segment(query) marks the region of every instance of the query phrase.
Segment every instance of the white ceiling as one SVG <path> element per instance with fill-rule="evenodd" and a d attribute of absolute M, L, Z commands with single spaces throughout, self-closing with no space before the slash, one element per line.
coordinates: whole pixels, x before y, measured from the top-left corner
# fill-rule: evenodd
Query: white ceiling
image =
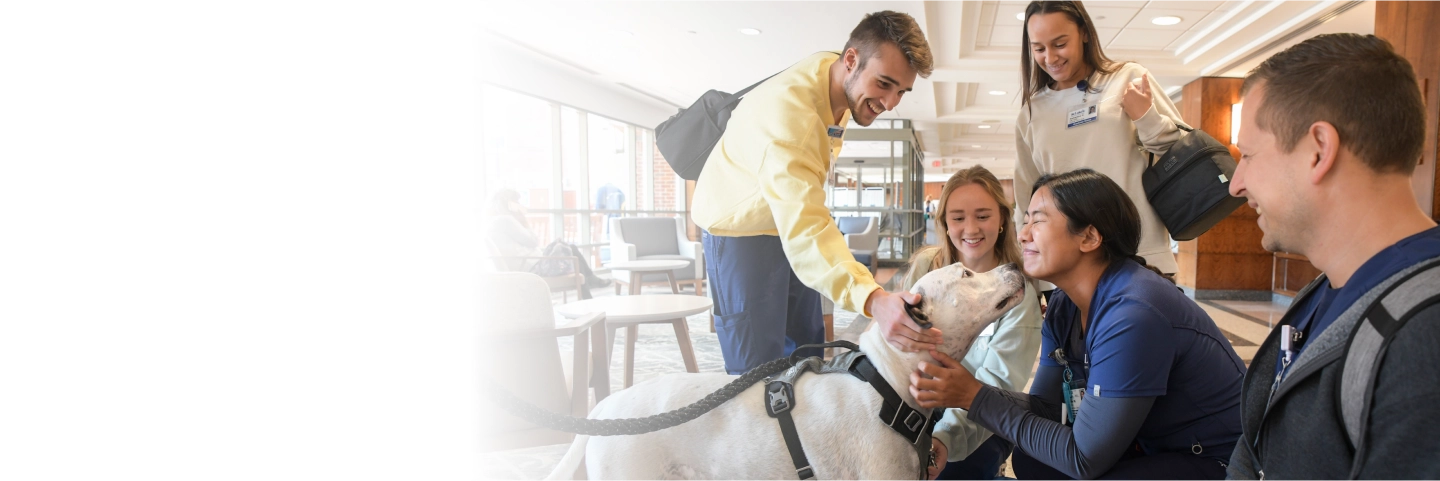
<path fill-rule="evenodd" d="M 925 150 L 927 177 L 941 180 L 956 169 L 982 164 L 1002 177 L 1010 177 L 1015 159 L 1014 123 L 1019 111 L 1021 21 L 1016 18 L 1028 2 L 1013 1 L 935 2 L 903 1 L 783 2 L 537 1 L 493 3 L 481 24 L 488 31 L 551 61 L 562 63 L 600 82 L 610 82 L 641 93 L 648 101 L 669 109 L 686 106 L 709 88 L 733 92 L 784 68 L 813 51 L 840 49 L 853 26 L 867 13 L 886 9 L 909 13 L 921 23 L 936 59 L 935 73 L 919 82 L 887 118 L 912 118 Z M 1109 58 L 1141 62 L 1170 93 L 1200 76 L 1240 76 L 1275 51 L 1320 33 L 1339 32 L 1373 33 L 1374 2 L 1331 1 L 1117 1 L 1085 2 Z M 1165 14 L 1182 18 L 1173 26 L 1157 26 L 1150 21 Z M 761 35 L 742 35 L 741 28 L 761 29 Z"/>

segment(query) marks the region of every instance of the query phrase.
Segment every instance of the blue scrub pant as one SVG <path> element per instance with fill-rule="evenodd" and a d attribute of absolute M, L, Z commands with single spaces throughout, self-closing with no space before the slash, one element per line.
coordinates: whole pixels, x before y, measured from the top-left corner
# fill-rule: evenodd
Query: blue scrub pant
<path fill-rule="evenodd" d="M 1217 460 L 1186 453 L 1171 452 L 1148 455 L 1141 454 L 1132 446 L 1111 469 L 1096 479 L 1170 479 L 1179 480 L 1226 479 L 1226 467 Z M 1018 479 L 1044 479 L 1048 480 L 1063 479 L 1074 479 L 1057 470 L 1025 454 L 1023 450 L 1017 448 L 1012 455 L 1012 467 Z"/>
<path fill-rule="evenodd" d="M 1000 466 L 1005 459 L 1011 455 L 1013 444 L 998 436 L 992 435 L 968 456 L 960 461 L 947 463 L 937 479 L 946 480 L 992 480 L 998 477 Z"/>
<path fill-rule="evenodd" d="M 705 232 L 702 237 L 711 294 L 714 302 L 715 325 L 727 372 L 733 375 L 742 374 L 764 363 L 790 355 L 797 346 L 825 342 L 820 293 L 802 284 L 794 273 L 778 237 L 769 235 L 737 237 L 718 236 Z M 808 349 L 801 352 L 801 356 L 822 356 L 822 349 Z"/>

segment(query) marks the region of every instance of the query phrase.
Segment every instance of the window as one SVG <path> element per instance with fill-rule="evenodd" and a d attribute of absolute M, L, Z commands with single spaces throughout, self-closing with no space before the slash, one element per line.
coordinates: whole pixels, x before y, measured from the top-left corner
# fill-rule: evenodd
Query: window
<path fill-rule="evenodd" d="M 485 178 L 488 184 L 486 191 L 492 194 L 503 187 L 520 192 L 521 204 L 531 209 L 551 208 L 553 148 L 551 103 L 506 90 L 487 85 L 484 89 L 486 108 L 482 115 L 484 138 Z"/>
<path fill-rule="evenodd" d="M 482 147 L 484 192 L 489 195 L 503 188 L 519 191 L 522 204 L 530 210 L 529 226 L 544 244 L 558 238 L 584 246 L 597 246 L 608 242 L 608 220 L 621 213 L 577 213 L 576 210 L 645 210 L 684 211 L 683 194 L 686 183 L 672 172 L 654 147 L 654 134 L 652 130 L 487 84 L 482 86 Z"/>
<path fill-rule="evenodd" d="M 631 151 L 627 144 L 629 125 L 592 114 L 587 114 L 589 127 L 588 151 L 589 159 L 590 196 L 594 201 L 594 208 L 613 210 L 635 210 L 635 200 L 640 197 L 633 186 Z"/>

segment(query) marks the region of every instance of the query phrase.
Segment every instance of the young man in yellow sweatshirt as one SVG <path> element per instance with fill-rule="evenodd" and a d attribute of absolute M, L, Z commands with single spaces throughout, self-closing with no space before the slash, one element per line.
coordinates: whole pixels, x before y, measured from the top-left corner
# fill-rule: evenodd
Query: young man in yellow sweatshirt
<path fill-rule="evenodd" d="M 932 56 L 922 31 L 910 15 L 891 11 L 868 14 L 852 32 L 843 53 L 817 52 L 749 92 L 731 115 L 724 134 L 708 158 L 693 197 L 692 218 L 705 232 L 702 238 L 715 307 L 716 327 L 729 374 L 738 374 L 791 353 L 799 345 L 824 342 L 820 294 L 834 301 L 837 306 L 875 318 L 889 342 L 910 352 L 931 349 L 941 340 L 938 330 L 922 331 L 904 311 L 904 304 L 919 302 L 919 295 L 887 292 L 880 288 L 866 266 L 854 260 L 825 203 L 824 182 L 841 145 L 842 130 L 852 115 L 857 124 L 869 126 L 882 112 L 895 108 L 905 92 L 911 91 L 917 75 L 927 78 L 932 69 Z"/>

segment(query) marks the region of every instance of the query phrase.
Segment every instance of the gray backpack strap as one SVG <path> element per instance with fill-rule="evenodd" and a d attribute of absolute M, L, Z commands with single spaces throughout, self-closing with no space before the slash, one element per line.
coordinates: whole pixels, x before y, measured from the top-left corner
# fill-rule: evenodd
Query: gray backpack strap
<path fill-rule="evenodd" d="M 1347 351 L 1341 382 L 1340 401 L 1344 425 L 1355 452 L 1350 476 L 1353 480 L 1359 473 L 1366 451 L 1365 434 L 1368 429 L 1369 414 L 1379 367 L 1387 349 L 1394 336 L 1410 318 L 1423 309 L 1440 302 L 1440 269 L 1435 268 L 1440 262 L 1435 258 L 1416 268 L 1396 275 L 1399 279 L 1389 279 L 1390 287 L 1371 304 L 1354 331 Z"/>

